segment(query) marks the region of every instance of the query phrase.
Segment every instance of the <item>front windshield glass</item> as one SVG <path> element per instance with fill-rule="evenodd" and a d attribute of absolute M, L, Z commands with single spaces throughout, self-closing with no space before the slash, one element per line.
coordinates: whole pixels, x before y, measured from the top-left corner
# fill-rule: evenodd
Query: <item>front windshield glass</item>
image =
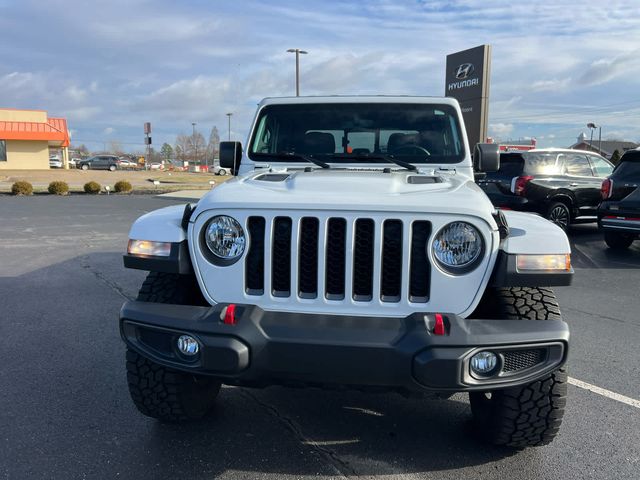
<path fill-rule="evenodd" d="M 464 151 L 461 133 L 455 109 L 446 105 L 414 104 L 356 103 L 346 104 L 310 104 L 268 105 L 261 110 L 250 144 L 249 157 L 254 161 L 282 162 L 305 161 L 281 154 L 286 153 L 295 153 L 314 157 L 328 163 L 389 163 L 383 156 L 392 155 L 396 159 L 411 163 L 457 163 L 464 159 Z"/>

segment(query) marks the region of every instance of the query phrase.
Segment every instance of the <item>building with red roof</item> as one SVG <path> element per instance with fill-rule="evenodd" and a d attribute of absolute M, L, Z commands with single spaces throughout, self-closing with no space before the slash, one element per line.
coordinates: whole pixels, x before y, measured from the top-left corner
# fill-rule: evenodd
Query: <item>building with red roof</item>
<path fill-rule="evenodd" d="M 68 166 L 68 148 L 70 144 L 70 139 L 66 119 L 49 117 L 46 111 L 33 110 L 0 109 L 0 169 L 49 169 L 49 157 L 50 149 L 55 149 L 61 151 L 61 159 L 66 169 Z"/>

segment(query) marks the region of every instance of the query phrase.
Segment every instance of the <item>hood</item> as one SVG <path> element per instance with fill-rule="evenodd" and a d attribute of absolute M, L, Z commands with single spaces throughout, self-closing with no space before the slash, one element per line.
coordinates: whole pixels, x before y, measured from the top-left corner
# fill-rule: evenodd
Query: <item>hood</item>
<path fill-rule="evenodd" d="M 467 215 L 484 218 L 490 225 L 494 225 L 491 214 L 494 209 L 490 201 L 478 186 L 466 176 L 432 171 L 426 173 L 403 170 L 387 172 L 381 170 L 333 169 L 329 170 L 321 169 L 285 169 L 257 171 L 247 176 L 234 178 L 213 189 L 198 202 L 196 215 L 206 210 L 242 208 L 265 209 L 342 210 L 411 212 Z"/>

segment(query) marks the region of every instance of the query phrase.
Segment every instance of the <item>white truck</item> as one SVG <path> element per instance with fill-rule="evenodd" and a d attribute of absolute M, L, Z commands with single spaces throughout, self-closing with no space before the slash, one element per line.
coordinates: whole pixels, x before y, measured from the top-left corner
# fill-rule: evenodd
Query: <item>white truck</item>
<path fill-rule="evenodd" d="M 367 96 L 270 98 L 260 102 L 245 148 L 238 142 L 221 142 L 220 165 L 237 176 L 209 192 L 195 205 L 170 206 L 142 216 L 132 226 L 124 266 L 150 271 L 135 301 L 126 301 L 120 313 L 120 330 L 127 347 L 127 377 L 132 400 L 143 414 L 165 421 L 197 420 L 210 412 L 221 384 L 249 387 L 276 385 L 351 388 L 448 397 L 457 392 L 468 392 L 476 429 L 485 441 L 519 448 L 549 443 L 558 432 L 565 406 L 569 331 L 550 286 L 569 285 L 573 274 L 568 238 L 558 226 L 531 214 L 496 210 L 474 180 L 474 175 L 499 169 L 498 146 L 479 143 L 471 154 L 458 102 L 448 98 Z"/>

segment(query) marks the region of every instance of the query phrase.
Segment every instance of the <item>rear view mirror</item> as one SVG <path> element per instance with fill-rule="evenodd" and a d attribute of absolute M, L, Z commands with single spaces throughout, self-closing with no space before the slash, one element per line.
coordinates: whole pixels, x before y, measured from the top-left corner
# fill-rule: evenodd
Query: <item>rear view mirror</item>
<path fill-rule="evenodd" d="M 219 151 L 220 166 L 223 168 L 229 169 L 233 175 L 237 175 L 241 161 L 242 153 L 242 146 L 240 142 L 224 141 L 220 142 Z"/>
<path fill-rule="evenodd" d="M 499 144 L 478 143 L 475 148 L 473 158 L 474 167 L 477 172 L 495 172 L 499 170 L 500 164 Z"/>

